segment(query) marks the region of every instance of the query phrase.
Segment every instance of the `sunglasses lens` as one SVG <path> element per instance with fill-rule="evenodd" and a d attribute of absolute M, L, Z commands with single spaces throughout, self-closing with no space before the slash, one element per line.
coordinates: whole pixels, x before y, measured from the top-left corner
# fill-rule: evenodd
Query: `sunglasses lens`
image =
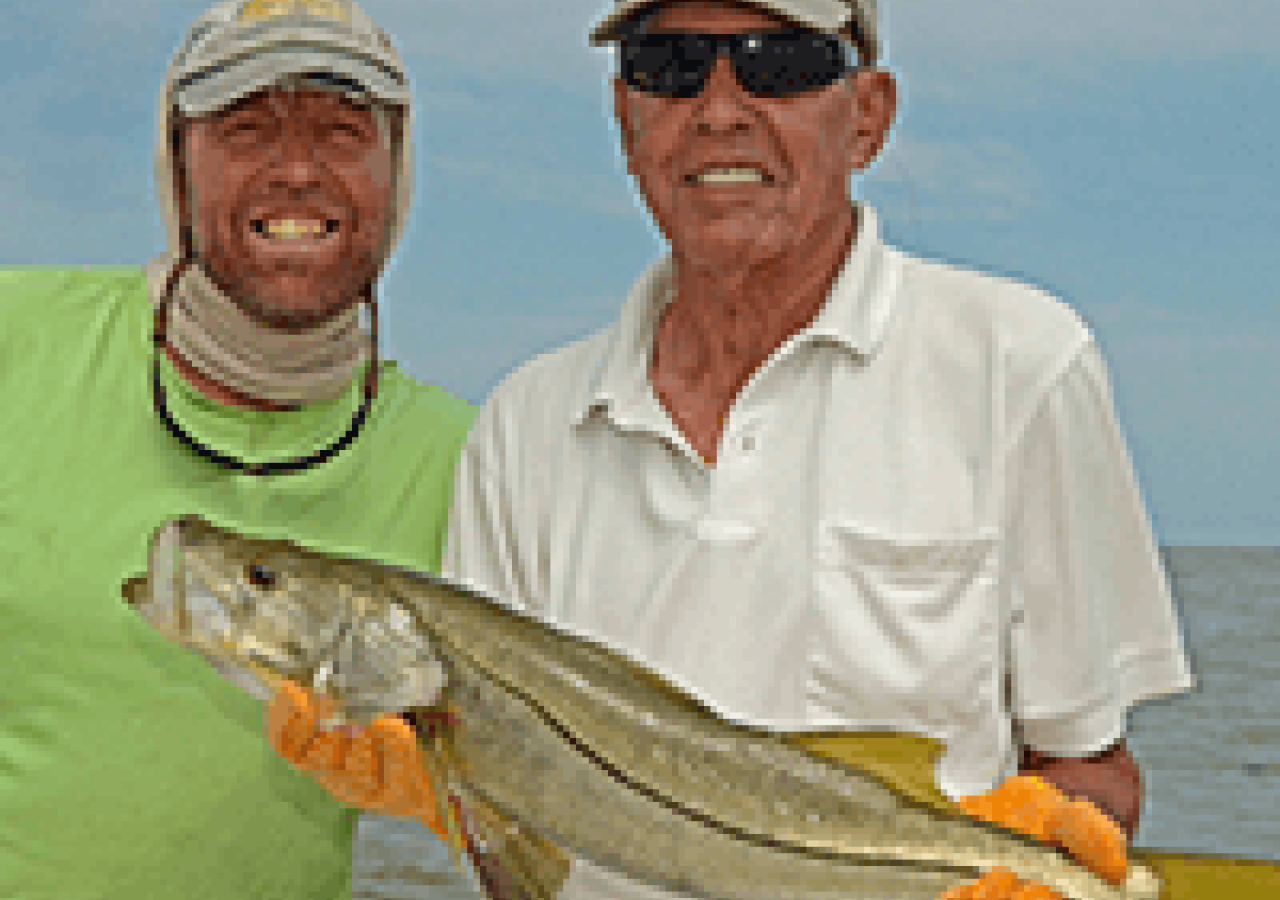
<path fill-rule="evenodd" d="M 746 36 L 738 47 L 735 59 L 738 75 L 747 90 L 759 96 L 784 97 L 827 86 L 837 80 L 848 68 L 838 40 L 806 32 L 788 32 L 763 36 Z"/>
<path fill-rule="evenodd" d="M 696 96 L 701 90 L 715 60 L 715 42 L 699 35 L 687 34 L 657 34 L 643 36 L 625 43 L 622 48 L 622 74 L 625 81 L 635 89 L 658 95 L 688 98 Z"/>
<path fill-rule="evenodd" d="M 731 54 L 738 77 L 745 89 L 758 96 L 783 97 L 826 86 L 838 79 L 848 68 L 841 45 L 835 38 L 806 31 L 780 31 L 736 36 L 733 40 Z M 658 33 L 626 41 L 622 48 L 622 76 L 635 89 L 662 96 L 692 98 L 700 93 L 716 60 L 718 39 L 712 35 Z"/>

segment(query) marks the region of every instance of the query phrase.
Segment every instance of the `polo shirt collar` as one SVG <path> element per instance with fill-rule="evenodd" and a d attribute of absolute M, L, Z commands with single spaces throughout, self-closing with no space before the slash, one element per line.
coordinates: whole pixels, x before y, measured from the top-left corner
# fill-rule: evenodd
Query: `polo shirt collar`
<path fill-rule="evenodd" d="M 659 316 L 671 300 L 674 281 L 674 262 L 668 253 L 653 264 L 631 290 L 615 325 L 608 331 L 608 346 L 575 410 L 574 423 L 583 422 L 595 408 L 607 408 L 616 423 L 655 427 L 665 424 L 666 415 L 657 406 L 647 375 Z M 863 359 L 874 355 L 884 336 L 896 296 L 896 279 L 890 277 L 889 250 L 881 240 L 877 216 L 871 206 L 858 202 L 858 235 L 831 288 L 830 294 L 810 325 L 794 336 L 787 346 L 787 353 L 806 342 L 828 341 Z"/>

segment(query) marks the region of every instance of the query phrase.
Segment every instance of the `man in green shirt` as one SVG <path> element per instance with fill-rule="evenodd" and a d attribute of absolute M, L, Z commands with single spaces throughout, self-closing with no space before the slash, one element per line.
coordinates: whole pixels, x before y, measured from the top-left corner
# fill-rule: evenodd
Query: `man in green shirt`
<path fill-rule="evenodd" d="M 192 653 L 169 643 L 124 604 L 120 585 L 145 569 L 149 536 L 168 518 L 193 513 L 243 532 L 286 537 L 328 552 L 351 553 L 431 571 L 439 565 L 455 462 L 474 412 L 466 403 L 377 360 L 376 314 L 363 326 L 359 307 L 374 309 L 374 284 L 403 229 L 411 170 L 409 98 L 404 70 L 388 38 L 348 0 L 233 0 L 201 16 L 173 59 L 162 97 L 157 148 L 158 193 L 167 218 L 169 256 L 146 267 L 0 269 L 0 391 L 4 397 L 0 456 L 0 897 L 24 900 L 333 900 L 350 896 L 353 811 L 279 756 L 265 739 L 263 708 Z"/>

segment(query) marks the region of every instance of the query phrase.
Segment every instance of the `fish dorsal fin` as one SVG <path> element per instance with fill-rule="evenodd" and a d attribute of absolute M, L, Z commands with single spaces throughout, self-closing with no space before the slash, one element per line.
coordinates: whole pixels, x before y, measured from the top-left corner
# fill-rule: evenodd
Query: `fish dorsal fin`
<path fill-rule="evenodd" d="M 936 739 L 907 733 L 870 732 L 808 732 L 788 734 L 784 738 L 785 742 L 813 754 L 874 775 L 895 790 L 934 809 L 961 815 L 960 808 L 942 793 L 935 780 L 936 763 L 946 746 Z"/>

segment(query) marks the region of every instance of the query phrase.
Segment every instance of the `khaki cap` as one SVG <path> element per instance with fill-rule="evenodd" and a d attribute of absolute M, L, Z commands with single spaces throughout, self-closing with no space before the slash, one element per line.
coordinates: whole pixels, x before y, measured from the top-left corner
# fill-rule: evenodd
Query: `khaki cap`
<path fill-rule="evenodd" d="M 877 27 L 877 0 L 749 0 L 752 4 L 786 16 L 818 31 L 836 33 L 853 19 L 869 45 L 874 59 L 879 60 L 881 48 Z M 603 18 L 592 28 L 590 43 L 596 46 L 619 41 L 618 28 L 643 7 L 654 5 L 661 0 L 617 0 Z"/>
<path fill-rule="evenodd" d="M 330 73 L 356 82 L 375 100 L 404 107 L 410 100 L 406 74 L 397 53 L 386 34 L 351 0 L 232 0 L 214 7 L 196 22 L 173 60 L 173 99 L 187 116 L 206 115 L 273 83 L 286 75 L 313 72 Z"/>

